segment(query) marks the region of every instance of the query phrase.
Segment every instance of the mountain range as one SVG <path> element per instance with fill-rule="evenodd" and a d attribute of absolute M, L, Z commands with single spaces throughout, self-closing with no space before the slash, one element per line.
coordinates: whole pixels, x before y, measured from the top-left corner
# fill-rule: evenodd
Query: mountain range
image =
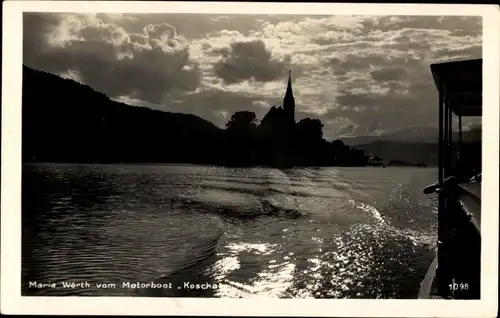
<path fill-rule="evenodd" d="M 386 163 L 395 160 L 415 164 L 422 161 L 428 165 L 435 166 L 438 164 L 439 156 L 439 149 L 438 145 L 439 139 L 439 133 L 438 128 L 432 127 L 408 127 L 397 131 L 379 136 L 360 136 L 349 138 L 343 138 L 342 141 L 346 144 L 357 149 L 363 150 L 370 155 L 376 155 L 382 158 Z M 482 131 L 480 127 L 478 127 L 462 132 L 463 142 L 467 144 L 480 143 Z M 456 148 L 456 142 L 459 138 L 459 132 L 453 132 L 452 138 Z"/>

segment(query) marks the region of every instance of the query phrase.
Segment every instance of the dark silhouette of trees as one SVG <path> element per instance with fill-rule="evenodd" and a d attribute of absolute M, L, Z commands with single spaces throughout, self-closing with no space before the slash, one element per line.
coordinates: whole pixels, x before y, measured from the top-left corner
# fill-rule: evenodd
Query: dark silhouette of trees
<path fill-rule="evenodd" d="M 338 139 L 331 142 L 331 147 L 334 159 L 335 164 L 339 166 L 363 166 L 368 164 L 369 159 L 363 150 L 357 149 L 352 149 L 348 146 L 344 144 L 341 140 Z"/>
<path fill-rule="evenodd" d="M 256 161 L 256 146 L 258 141 L 257 120 L 255 113 L 248 111 L 240 111 L 234 113 L 226 124 L 226 163 L 230 165 L 253 165 Z"/>
<path fill-rule="evenodd" d="M 325 159 L 325 154 L 321 154 L 324 150 L 325 146 L 323 138 L 323 125 L 319 119 L 303 118 L 296 125 L 294 137 L 295 153 L 297 164 L 302 165 L 322 165 L 319 161 Z"/>
<path fill-rule="evenodd" d="M 320 142 L 323 138 L 323 126 L 322 122 L 318 119 L 303 118 L 299 121 L 296 126 L 296 139 L 301 142 Z"/>
<path fill-rule="evenodd" d="M 226 125 L 226 129 L 229 131 L 239 133 L 247 133 L 245 134 L 253 133 L 257 127 L 257 118 L 254 112 L 246 111 L 238 111 L 233 114 L 229 120 Z"/>
<path fill-rule="evenodd" d="M 280 124 L 279 120 L 262 123 L 257 126 L 255 113 L 246 111 L 234 113 L 226 125 L 226 136 L 228 151 L 226 155 L 226 164 L 233 165 L 259 165 L 285 167 L 292 166 L 329 166 L 333 165 L 344 166 L 362 166 L 368 164 L 368 159 L 363 150 L 352 149 L 340 140 L 329 142 L 323 138 L 323 125 L 319 119 L 304 118 L 299 121 L 292 130 Z"/>

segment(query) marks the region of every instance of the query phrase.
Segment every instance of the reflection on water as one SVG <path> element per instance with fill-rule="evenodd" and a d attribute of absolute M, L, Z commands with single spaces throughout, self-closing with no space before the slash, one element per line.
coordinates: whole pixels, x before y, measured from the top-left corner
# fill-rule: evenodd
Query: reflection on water
<path fill-rule="evenodd" d="M 414 298 L 433 255 L 430 250 L 436 237 L 436 203 L 434 198 L 421 194 L 423 187 L 433 181 L 434 169 L 398 168 L 343 168 L 301 169 L 282 171 L 270 169 L 233 169 L 213 167 L 170 165 L 163 166 L 42 164 L 23 166 L 23 222 L 22 295 L 73 295 L 218 297 L 345 298 Z M 87 288 L 62 288 L 62 282 L 88 282 Z M 34 283 L 56 283 L 56 288 L 34 288 Z M 116 284 L 106 288 L 100 284 Z"/>

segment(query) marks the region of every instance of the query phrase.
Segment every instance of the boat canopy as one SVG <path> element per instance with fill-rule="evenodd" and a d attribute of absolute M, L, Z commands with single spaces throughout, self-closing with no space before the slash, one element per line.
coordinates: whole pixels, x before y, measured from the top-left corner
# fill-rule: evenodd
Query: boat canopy
<path fill-rule="evenodd" d="M 482 116 L 482 59 L 474 59 L 470 60 L 458 61 L 432 64 L 430 67 L 437 88 L 444 98 L 444 101 L 455 115 L 467 117 L 470 116 Z"/>

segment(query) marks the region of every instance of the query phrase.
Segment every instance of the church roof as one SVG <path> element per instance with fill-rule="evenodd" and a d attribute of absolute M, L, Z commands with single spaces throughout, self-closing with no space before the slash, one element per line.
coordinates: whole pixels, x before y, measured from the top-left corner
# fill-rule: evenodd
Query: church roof
<path fill-rule="evenodd" d="M 283 109 L 280 107 L 272 106 L 268 112 L 263 118 L 261 121 L 261 123 L 263 123 L 269 121 L 274 121 L 279 118 L 282 114 Z"/>
<path fill-rule="evenodd" d="M 261 124 L 265 124 L 267 123 L 271 124 L 276 124 L 283 123 L 284 120 L 286 120 L 285 107 L 290 104 L 294 105 L 294 100 L 292 88 L 291 71 L 289 71 L 289 76 L 285 96 L 283 102 L 283 106 L 272 106 L 269 110 L 267 114 L 261 119 Z"/>

